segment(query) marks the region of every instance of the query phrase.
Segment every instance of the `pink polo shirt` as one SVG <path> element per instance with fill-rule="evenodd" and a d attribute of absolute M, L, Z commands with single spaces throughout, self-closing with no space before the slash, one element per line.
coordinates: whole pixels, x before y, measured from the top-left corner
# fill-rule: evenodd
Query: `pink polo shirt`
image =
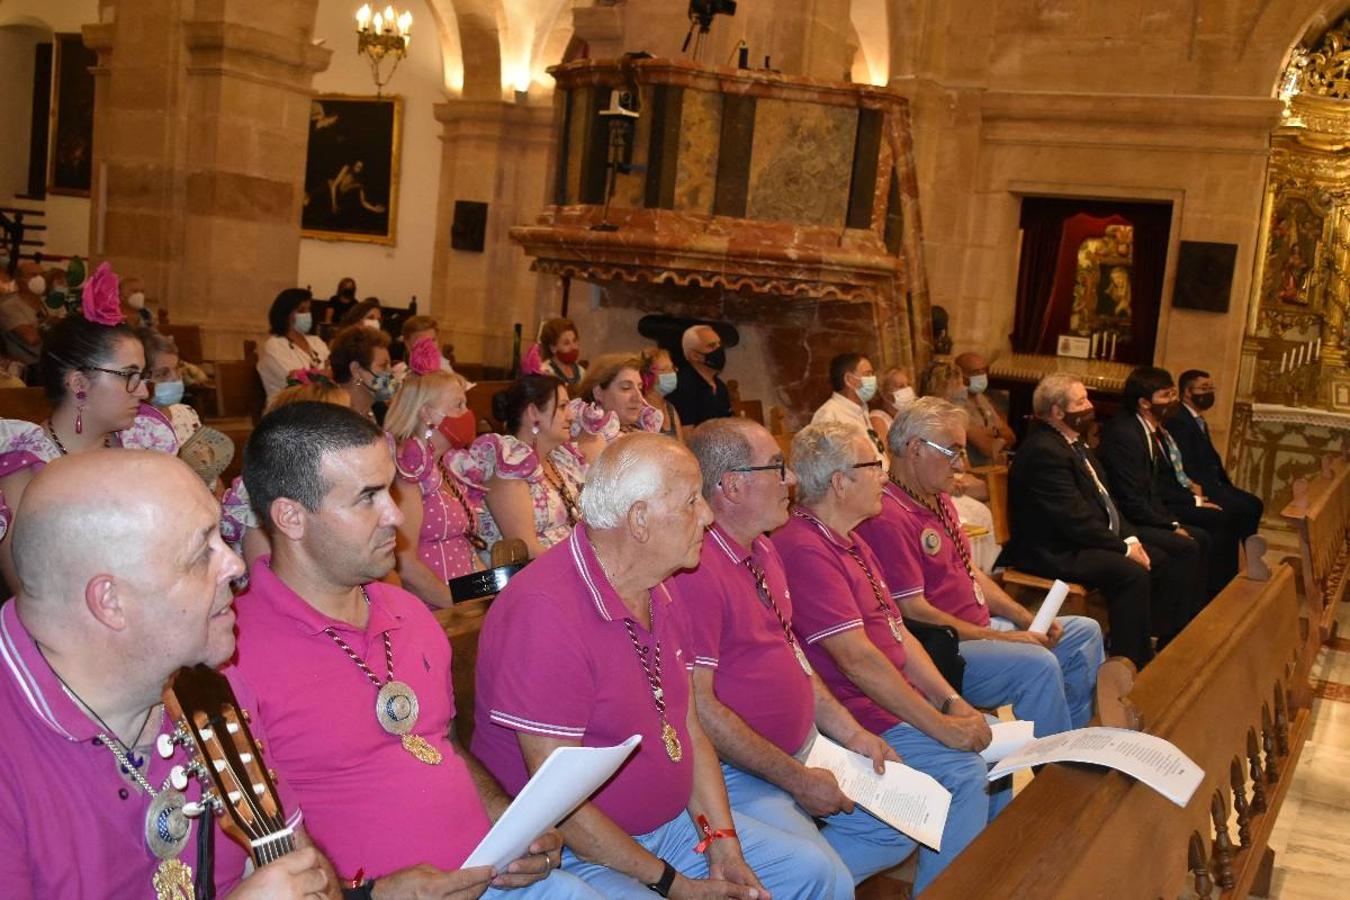
<path fill-rule="evenodd" d="M 266 724 L 269 736 L 268 758 L 307 809 L 306 828 L 343 878 L 352 878 L 360 870 L 373 879 L 422 862 L 447 870 L 457 869 L 490 828 L 489 819 L 466 766 L 445 736 L 455 715 L 451 674 L 451 648 L 443 629 L 418 598 L 398 588 L 378 582 L 365 586 L 371 605 L 364 630 L 319 613 L 271 571 L 269 557 L 260 557 L 251 568 L 249 590 L 237 599 L 238 662 L 226 672 L 258 685 L 256 719 Z M 377 688 L 323 629 L 332 627 L 383 683 L 387 669 L 382 633 L 390 633 L 395 675 L 417 694 L 420 710 L 414 731 L 442 752 L 443 761 L 434 767 L 419 761 L 403 748 L 399 738 L 384 731 L 374 713 Z"/>
<path fill-rule="evenodd" d="M 20 620 L 15 600 L 0 606 L 0 721 L 4 721 L 4 750 L 0 757 L 0 895 L 8 900 L 60 900 L 91 897 L 126 898 L 154 897 L 152 880 L 159 862 L 145 843 L 145 819 L 150 800 L 133 781 L 123 776 L 113 755 L 96 736 L 101 730 L 66 692 Z M 215 882 L 222 897 L 240 880 L 247 856 L 242 847 L 218 830 L 215 836 Z M 186 751 L 181 748 L 167 761 L 149 749 L 142 772 L 157 792 L 174 765 L 190 765 Z M 195 873 L 197 839 L 202 819 L 192 820 L 188 844 L 178 858 Z M 277 783 L 292 827 L 302 819 L 286 784 Z M 244 683 L 236 681 L 233 688 L 242 708 L 256 709 L 256 702 Z M 185 792 L 189 800 L 198 800 L 201 790 L 194 778 Z M 267 734 L 255 718 L 252 732 L 265 742 Z M 159 723 L 158 734 L 170 731 L 167 717 Z"/>
<path fill-rule="evenodd" d="M 814 695 L 811 678 L 801 667 L 773 610 L 760 599 L 754 576 L 743 562 L 748 559 L 763 572 L 771 594 L 784 618 L 791 624 L 794 609 L 780 558 L 767 537 L 757 537 L 748 551 L 716 524 L 706 533 L 698 567 L 673 578 L 683 598 L 678 612 L 686 619 L 694 665 L 716 670 L 713 683 L 717 698 L 762 736 L 790 755 L 803 746 L 814 722 Z"/>
<path fill-rule="evenodd" d="M 988 608 L 977 600 L 974 585 L 958 551 L 937 516 L 893 484 L 887 484 L 883 497 L 882 512 L 858 526 L 855 532 L 873 548 L 880 561 L 893 598 L 899 600 L 921 594 L 937 609 L 977 626 L 988 627 L 990 620 Z M 942 494 L 938 500 L 947 507 L 952 522 L 960 522 L 948 496 Z M 964 543 L 969 556 L 971 543 L 958 524 L 958 538 Z"/>
<path fill-rule="evenodd" d="M 880 584 L 882 595 L 897 621 L 902 616 L 889 595 L 879 562 L 869 546 L 854 533 L 846 539 L 798 507 L 787 523 L 772 534 L 772 541 L 783 562 L 789 587 L 796 599 L 792 624 L 795 632 L 806 645 L 809 660 L 834 695 L 863 726 L 879 734 L 900 723 L 900 719 L 877 704 L 843 674 L 819 641 L 852 629 L 862 628 L 866 635 L 904 676 L 907 650 L 893 638 L 887 615 L 879 608 L 867 576 L 847 550 L 855 546 Z"/>
<path fill-rule="evenodd" d="M 512 794 L 528 780 L 517 731 L 578 742 L 583 746 L 611 746 L 639 733 L 643 740 L 617 774 L 590 799 L 597 807 L 630 835 L 642 835 L 676 818 L 688 807 L 693 785 L 693 751 L 686 720 L 689 709 L 687 634 L 673 607 L 681 594 L 667 580 L 652 590 L 652 631 L 633 621 L 639 644 L 648 649 L 649 666 L 654 664 L 654 645 L 661 649 L 661 681 L 668 722 L 675 728 L 683 751 L 680 762 L 670 760 L 661 738 L 661 725 L 647 678 L 624 623 L 631 616 L 599 566 L 584 526 L 579 526 L 513 578 L 491 606 L 484 623 L 477 661 L 474 754 Z"/>

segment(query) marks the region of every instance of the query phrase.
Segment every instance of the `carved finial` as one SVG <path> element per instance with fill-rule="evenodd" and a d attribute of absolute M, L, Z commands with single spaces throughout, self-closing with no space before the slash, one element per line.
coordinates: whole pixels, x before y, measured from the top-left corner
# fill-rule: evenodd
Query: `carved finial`
<path fill-rule="evenodd" d="M 1228 830 L 1228 808 L 1221 789 L 1216 787 L 1211 800 L 1211 816 L 1214 828 L 1213 854 L 1219 882 L 1224 890 L 1231 890 L 1235 887 L 1236 881 L 1232 866 L 1234 854 Z"/>
<path fill-rule="evenodd" d="M 1247 734 L 1247 754 L 1250 778 L 1253 792 L 1250 804 L 1251 815 L 1259 815 L 1267 812 L 1264 784 L 1264 777 L 1261 768 L 1260 752 L 1255 730 L 1250 727 Z"/>
<path fill-rule="evenodd" d="M 1262 724 L 1262 746 L 1264 753 L 1265 776 L 1268 783 L 1273 784 L 1277 782 L 1279 777 L 1279 769 L 1275 754 L 1274 730 L 1269 707 L 1263 703 L 1261 716 Z"/>
<path fill-rule="evenodd" d="M 1204 843 L 1198 832 L 1193 832 L 1189 839 L 1188 854 L 1188 866 L 1195 879 L 1195 892 L 1199 900 L 1208 900 L 1212 894 L 1213 885 L 1211 880 L 1207 861 L 1205 857 Z"/>
<path fill-rule="evenodd" d="M 1239 846 L 1244 849 L 1249 848 L 1251 843 L 1249 806 L 1246 795 L 1246 784 L 1240 759 L 1236 757 L 1230 761 L 1230 783 L 1232 790 L 1234 807 L 1237 815 Z"/>
<path fill-rule="evenodd" d="M 1274 723 L 1276 747 L 1279 757 L 1287 757 L 1289 754 L 1287 709 L 1284 689 L 1280 683 L 1276 682 L 1274 692 Z"/>

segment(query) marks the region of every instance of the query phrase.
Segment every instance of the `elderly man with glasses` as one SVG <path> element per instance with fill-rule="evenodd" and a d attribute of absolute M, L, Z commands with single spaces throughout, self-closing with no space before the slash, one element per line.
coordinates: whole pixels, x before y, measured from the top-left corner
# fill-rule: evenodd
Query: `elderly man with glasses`
<path fill-rule="evenodd" d="M 1027 631 L 1033 616 L 972 563 L 970 542 L 959 523 L 950 498 L 951 487 L 961 467 L 967 413 L 941 397 L 923 397 L 893 425 L 888 436 L 892 463 L 883 494 L 881 514 L 859 525 L 858 532 L 877 553 L 894 599 L 910 619 L 953 628 L 960 638 L 960 653 L 966 664 L 962 694 L 979 707 L 992 708 L 1011 702 L 1015 716 L 1034 722 L 1037 737 L 1083 726 L 1090 719 L 1097 670 L 1105 658 L 1100 627 L 1090 618 L 1071 616 L 1056 618 L 1045 635 Z"/>
<path fill-rule="evenodd" d="M 838 422 L 806 426 L 792 441 L 792 466 L 798 482 L 798 503 L 786 524 L 773 533 L 772 542 L 784 564 L 788 587 L 794 597 L 792 628 L 809 661 L 831 692 L 860 724 L 882 737 L 907 764 L 934 777 L 953 794 L 940 852 L 921 848 L 915 890 L 922 891 L 982 829 L 992 814 L 985 765 L 978 754 L 992 739 L 986 720 L 943 677 L 921 645 L 906 628 L 900 608 L 892 601 L 878 558 L 855 530 L 862 521 L 880 513 L 884 472 L 864 431 Z M 995 812 L 1003 806 L 1004 795 L 991 805 Z"/>
<path fill-rule="evenodd" d="M 810 665 L 791 627 L 793 609 L 782 562 L 766 534 L 787 521 L 790 487 L 796 483 L 775 440 L 762 425 L 741 417 L 704 422 L 688 439 L 702 474 L 702 493 L 715 519 L 703 539 L 698 567 L 677 576 L 693 654 L 693 685 L 699 719 L 720 758 L 732 808 L 816 844 L 836 868 L 835 898 L 852 898 L 855 884 L 902 861 L 915 849 L 915 842 L 853 804 L 828 770 L 803 765 L 819 730 L 845 747 L 870 758 L 878 772 L 897 755 L 880 737 L 865 728 L 836 700 Z"/>

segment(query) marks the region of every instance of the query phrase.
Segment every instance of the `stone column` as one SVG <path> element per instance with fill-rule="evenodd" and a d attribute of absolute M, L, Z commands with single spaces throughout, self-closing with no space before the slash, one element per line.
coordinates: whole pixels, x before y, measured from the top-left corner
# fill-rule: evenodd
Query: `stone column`
<path fill-rule="evenodd" d="M 203 324 L 208 358 L 240 358 L 243 338 L 257 338 L 266 330 L 266 312 L 277 291 L 294 284 L 298 262 L 301 206 L 312 76 L 326 67 L 332 51 L 311 44 L 316 0 L 262 7 L 198 3 L 194 9 L 168 0 L 144 0 L 115 7 L 116 20 L 85 28 L 85 40 L 101 54 L 96 99 L 91 243 L 94 257 L 109 259 L 121 274 L 142 276 L 149 294 L 167 310 L 174 324 Z"/>
<path fill-rule="evenodd" d="M 522 322 L 529 340 L 538 317 L 539 299 L 548 289 L 529 268 L 520 248 L 507 238 L 510 227 L 532 221 L 548 201 L 548 167 L 553 138 L 553 106 L 459 99 L 436 105 L 435 116 L 443 125 L 443 148 L 431 308 L 431 312 L 441 323 L 442 339 L 454 343 L 457 360 L 504 367 L 511 365 L 512 325 Z M 456 199 L 488 203 L 486 240 L 484 252 L 451 249 L 451 230 Z"/>

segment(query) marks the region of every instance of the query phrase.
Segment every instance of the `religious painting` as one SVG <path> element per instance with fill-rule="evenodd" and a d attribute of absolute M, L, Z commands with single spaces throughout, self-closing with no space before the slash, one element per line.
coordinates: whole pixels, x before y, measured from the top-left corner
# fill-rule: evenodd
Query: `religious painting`
<path fill-rule="evenodd" d="M 1105 330 L 1125 334 L 1132 330 L 1133 306 L 1134 229 L 1130 225 L 1112 224 L 1106 226 L 1104 234 L 1083 239 L 1077 250 L 1077 266 L 1069 326 L 1072 334 L 1089 335 Z"/>
<path fill-rule="evenodd" d="M 94 77 L 90 69 L 97 65 L 97 53 L 84 46 L 82 36 L 77 33 L 59 33 L 54 35 L 53 50 L 52 96 L 48 164 L 47 190 L 53 194 L 89 197 L 91 184 L 94 101 Z"/>
<path fill-rule="evenodd" d="M 1319 254 L 1325 218 L 1307 198 L 1294 194 L 1285 194 L 1278 198 L 1273 209 L 1267 241 L 1267 252 L 1262 285 L 1262 303 L 1301 308 L 1309 307 L 1313 301 L 1313 266 Z"/>
<path fill-rule="evenodd" d="M 1173 307 L 1220 313 L 1228 312 L 1233 277 L 1236 261 L 1237 245 L 1228 243 L 1181 241 L 1172 302 Z"/>
<path fill-rule="evenodd" d="M 366 97 L 346 95 L 317 95 L 311 102 L 302 216 L 302 236 L 322 239 L 395 244 L 401 134 L 402 97 Z"/>

